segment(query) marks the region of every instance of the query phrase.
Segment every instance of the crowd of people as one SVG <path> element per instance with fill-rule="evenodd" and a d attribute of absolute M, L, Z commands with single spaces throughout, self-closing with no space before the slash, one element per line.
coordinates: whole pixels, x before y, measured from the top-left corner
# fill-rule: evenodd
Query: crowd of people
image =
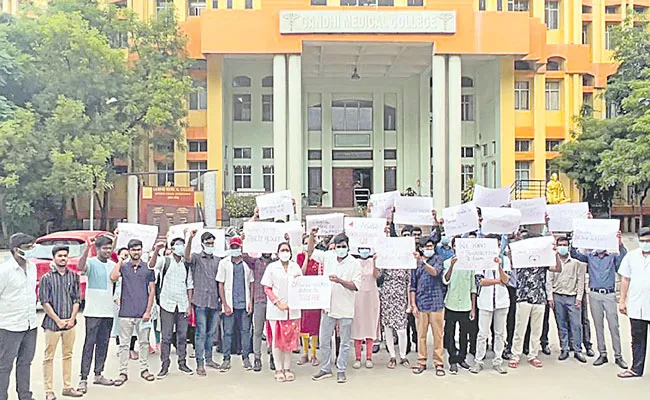
<path fill-rule="evenodd" d="M 587 357 L 595 357 L 594 367 L 608 363 L 610 358 L 621 368 L 620 379 L 643 375 L 650 313 L 650 228 L 642 228 L 638 234 L 639 249 L 628 252 L 619 237 L 620 251 L 575 249 L 567 235 L 555 236 L 556 264 L 548 267 L 518 268 L 510 258 L 509 243 L 549 233 L 534 234 L 525 229 L 510 235 L 484 235 L 498 240 L 501 251 L 491 265 L 477 265 L 474 271 L 456 268 L 455 237 L 445 236 L 439 221 L 426 236 L 420 227 L 403 226 L 400 231 L 389 221 L 385 235 L 413 237 L 417 269 L 377 269 L 375 248 L 363 247 L 353 249 L 345 232 L 323 238 L 315 228 L 305 234 L 299 249 L 288 242 L 279 243 L 275 254 L 243 253 L 244 235 L 228 237 L 225 257 L 211 233 L 186 232 L 185 237 L 171 237 L 147 250 L 140 239 L 130 239 L 126 248 L 115 249 L 116 237 L 109 234 L 90 241 L 97 256 L 90 258 L 90 246 L 85 249 L 77 268 L 87 279 L 84 310 L 85 331 L 79 384 L 72 385 L 73 351 L 81 303 L 79 275 L 68 268 L 69 247 L 54 246 L 52 269 L 40 279 L 38 298 L 45 312 L 43 320 L 37 322 L 37 270 L 27 255 L 35 238 L 18 232 L 9 239 L 12 257 L 0 265 L 0 400 L 6 400 L 11 372 L 15 363 L 18 399 L 31 400 L 30 367 L 35 351 L 39 324 L 44 333 L 45 351 L 42 367 L 46 400 L 56 399 L 53 387 L 53 361 L 60 341 L 62 349 L 63 397 L 80 397 L 89 391 L 89 378 L 94 359 L 92 384 L 121 387 L 129 380 L 129 361 L 137 359 L 142 380 L 164 379 L 170 372 L 172 345 L 176 350 L 178 372 L 206 376 L 209 370 L 228 372 L 234 352 L 241 354 L 243 369 L 259 372 L 263 369 L 263 340 L 269 352 L 268 364 L 277 382 L 293 382 L 293 353 L 301 352 L 296 364 L 319 367 L 311 379 L 318 381 L 336 376 L 337 383 L 345 383 L 349 354 L 353 348 L 353 368 L 375 368 L 373 357 L 383 341 L 390 356 L 386 368 L 405 367 L 420 375 L 428 368 L 428 334 L 433 336 L 432 365 L 436 376 L 459 373 L 460 368 L 478 375 L 485 367 L 488 350 L 494 353 L 490 366 L 500 375 L 519 367 L 524 358 L 531 367 L 542 368 L 539 352 L 549 355 L 549 318 L 555 315 L 560 345 L 559 361 L 572 357 L 579 363 L 587 363 Z M 299 275 L 327 276 L 331 285 L 330 307 L 322 310 L 301 310 L 288 307 L 289 281 Z M 631 368 L 623 358 L 618 322 L 619 312 L 631 318 L 633 357 Z M 114 380 L 103 375 L 111 337 L 119 344 L 119 369 Z M 149 368 L 151 330 L 160 331 L 161 370 L 155 376 Z M 595 326 L 598 358 L 592 348 L 589 310 Z M 607 320 L 613 352 L 607 351 L 603 321 Z M 195 370 L 188 363 L 188 341 L 193 347 Z M 407 357 L 413 346 L 418 354 L 413 366 Z M 621 277 L 620 301 L 615 290 L 617 272 Z M 192 253 L 194 240 L 201 240 L 201 252 Z M 469 238 L 485 237 L 480 230 L 463 235 Z M 215 344 L 223 355 L 219 363 L 215 359 Z"/>

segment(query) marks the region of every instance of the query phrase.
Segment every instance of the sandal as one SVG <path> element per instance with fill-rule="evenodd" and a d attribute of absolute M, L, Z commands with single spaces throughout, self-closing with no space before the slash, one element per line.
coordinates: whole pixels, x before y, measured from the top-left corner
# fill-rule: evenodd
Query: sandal
<path fill-rule="evenodd" d="M 128 376 L 125 374 L 120 374 L 118 378 L 114 381 L 114 386 L 118 386 L 117 387 L 121 386 L 128 380 Z"/>
<path fill-rule="evenodd" d="M 422 374 L 426 369 L 426 365 L 420 365 L 420 364 L 412 368 L 413 375 L 414 374 Z"/>
<path fill-rule="evenodd" d="M 520 361 L 512 360 L 510 362 L 509 360 L 508 366 L 513 369 L 514 369 L 518 368 L 519 362 Z"/>
<path fill-rule="evenodd" d="M 390 369 L 395 369 L 397 363 L 395 358 L 391 358 L 389 361 L 388 366 L 386 366 Z"/>
<path fill-rule="evenodd" d="M 290 370 L 286 370 L 284 374 L 286 383 L 287 382 L 291 382 L 295 380 L 295 375 Z"/>
<path fill-rule="evenodd" d="M 297 365 L 303 365 L 308 363 L 309 361 L 309 360 L 308 356 L 302 356 L 298 362 L 297 361 Z"/>
<path fill-rule="evenodd" d="M 437 367 L 436 365 L 436 376 L 442 377 L 446 375 L 446 373 L 443 366 L 442 365 L 438 365 Z"/>
<path fill-rule="evenodd" d="M 408 368 L 410 367 L 410 363 L 409 363 L 408 359 L 405 358 L 401 360 L 399 364 L 406 368 Z"/>
<path fill-rule="evenodd" d="M 155 380 L 155 379 L 154 375 L 149 372 L 148 370 L 145 370 L 141 372 L 140 376 L 147 381 L 149 381 L 150 382 Z"/>
<path fill-rule="evenodd" d="M 642 376 L 637 374 L 631 370 L 626 370 L 617 374 L 617 377 L 624 379 L 631 378 L 637 378 Z"/>
<path fill-rule="evenodd" d="M 275 374 L 275 378 L 276 382 L 285 382 L 286 379 L 284 373 L 281 371 L 276 371 Z"/>
<path fill-rule="evenodd" d="M 543 365 L 543 364 L 539 359 L 535 358 L 533 358 L 528 361 L 530 365 L 531 365 L 537 368 L 541 368 Z"/>
<path fill-rule="evenodd" d="M 313 356 L 311 362 L 312 366 L 314 366 L 315 367 L 320 365 L 320 362 L 316 356 Z"/>

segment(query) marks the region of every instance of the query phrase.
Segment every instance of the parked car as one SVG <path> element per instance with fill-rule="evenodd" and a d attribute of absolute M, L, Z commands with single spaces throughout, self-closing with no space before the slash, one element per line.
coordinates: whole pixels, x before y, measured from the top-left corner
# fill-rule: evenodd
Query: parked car
<path fill-rule="evenodd" d="M 37 265 L 37 295 L 38 293 L 38 284 L 42 276 L 51 269 L 51 263 L 53 259 L 52 250 L 55 246 L 64 245 L 69 247 L 68 268 L 80 275 L 80 288 L 82 303 L 84 302 L 87 282 L 87 278 L 78 271 L 78 264 L 81 256 L 88 245 L 91 238 L 96 238 L 111 233 L 102 231 L 63 231 L 54 233 L 38 238 L 35 242 L 34 249 L 29 252 L 28 257 Z M 89 253 L 89 258 L 96 256 L 96 250 L 93 245 Z"/>

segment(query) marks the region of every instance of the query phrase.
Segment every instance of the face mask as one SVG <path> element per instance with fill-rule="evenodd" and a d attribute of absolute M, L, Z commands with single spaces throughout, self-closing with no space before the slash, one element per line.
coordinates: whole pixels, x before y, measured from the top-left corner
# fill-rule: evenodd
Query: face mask
<path fill-rule="evenodd" d="M 307 245 L 303 245 L 303 250 L 304 252 L 308 252 L 309 246 Z"/>
<path fill-rule="evenodd" d="M 441 244 L 444 246 L 448 246 L 451 241 L 451 237 L 445 236 L 444 235 L 441 239 Z"/>
<path fill-rule="evenodd" d="M 289 261 L 289 260 L 291 257 L 291 253 L 287 251 L 282 251 L 280 252 L 279 252 L 278 256 L 280 260 L 280 261 L 285 262 Z"/>
<path fill-rule="evenodd" d="M 15 255 L 24 260 L 26 260 L 27 256 L 26 255 L 26 251 L 23 250 L 19 248 L 17 248 L 15 253 L 17 254 Z"/>
<path fill-rule="evenodd" d="M 425 249 L 424 248 L 423 253 L 426 258 L 431 258 L 434 254 L 434 250 L 432 249 Z"/>
<path fill-rule="evenodd" d="M 569 254 L 569 250 L 568 246 L 558 246 L 557 249 L 558 254 L 562 256 L 565 256 Z"/>
<path fill-rule="evenodd" d="M 366 259 L 370 257 L 370 250 L 368 249 L 360 249 L 359 252 L 359 254 L 362 259 Z"/>
<path fill-rule="evenodd" d="M 213 255 L 215 250 L 216 249 L 212 246 L 208 246 L 210 247 L 204 245 L 203 248 L 204 252 L 208 255 Z"/>
<path fill-rule="evenodd" d="M 642 251 L 643 252 L 650 252 L 650 242 L 643 241 L 637 240 L 639 247 Z"/>
<path fill-rule="evenodd" d="M 348 253 L 348 248 L 336 248 L 335 250 L 337 257 L 342 258 L 346 257 Z"/>
<path fill-rule="evenodd" d="M 185 249 L 185 245 L 180 244 L 176 244 L 173 248 L 173 253 L 178 256 L 180 256 L 184 255 Z"/>
<path fill-rule="evenodd" d="M 606 250 L 604 249 L 598 249 L 597 248 L 596 253 L 601 254 L 606 252 Z"/>
<path fill-rule="evenodd" d="M 242 253 L 241 249 L 237 248 L 239 249 L 229 249 L 231 250 L 229 252 L 231 256 L 236 258 L 241 256 L 242 254 Z"/>

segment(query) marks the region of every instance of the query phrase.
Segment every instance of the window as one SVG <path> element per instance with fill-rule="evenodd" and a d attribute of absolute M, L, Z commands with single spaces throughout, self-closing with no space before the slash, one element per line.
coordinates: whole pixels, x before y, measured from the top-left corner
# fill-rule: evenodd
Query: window
<path fill-rule="evenodd" d="M 545 86 L 546 98 L 546 110 L 552 111 L 556 111 L 560 110 L 560 81 L 547 81 Z"/>
<path fill-rule="evenodd" d="M 397 191 L 397 167 L 384 167 L 384 192 Z"/>
<path fill-rule="evenodd" d="M 471 88 L 474 86 L 473 83 L 473 79 L 469 77 L 462 77 L 461 80 L 461 87 L 464 88 Z"/>
<path fill-rule="evenodd" d="M 233 117 L 234 121 L 251 121 L 251 94 L 244 94 L 240 95 L 233 95 Z"/>
<path fill-rule="evenodd" d="M 561 61 L 553 60 L 548 60 L 546 66 L 546 70 L 549 71 L 560 71 L 561 69 Z"/>
<path fill-rule="evenodd" d="M 212 4 L 212 8 L 214 9 L 218 9 L 218 0 L 213 0 Z"/>
<path fill-rule="evenodd" d="M 407 3 L 408 6 L 423 6 L 424 4 L 424 0 L 408 0 Z"/>
<path fill-rule="evenodd" d="M 200 80 L 195 80 L 193 83 L 194 90 L 190 93 L 189 98 L 189 110 L 207 110 L 207 85 L 206 81 Z"/>
<path fill-rule="evenodd" d="M 332 160 L 373 160 L 373 152 L 370 150 L 332 150 Z"/>
<path fill-rule="evenodd" d="M 262 87 L 272 88 L 273 86 L 273 76 L 267 76 L 262 79 Z"/>
<path fill-rule="evenodd" d="M 395 131 L 396 129 L 396 108 L 388 105 L 384 105 L 384 130 L 387 131 Z"/>
<path fill-rule="evenodd" d="M 234 159 L 251 159 L 251 149 L 250 147 L 247 147 L 243 148 L 235 148 L 233 149 L 234 153 Z"/>
<path fill-rule="evenodd" d="M 339 100 L 332 102 L 332 129 L 335 131 L 372 131 L 372 118 L 373 110 L 371 101 L 357 100 Z"/>
<path fill-rule="evenodd" d="M 521 11 L 525 12 L 529 10 L 529 7 L 528 0 L 508 0 L 508 11 Z"/>
<path fill-rule="evenodd" d="M 233 87 L 251 87 L 251 78 L 247 76 L 238 76 L 233 79 L 232 84 Z"/>
<path fill-rule="evenodd" d="M 546 151 L 549 152 L 557 152 L 560 145 L 562 142 L 562 140 L 556 140 L 552 139 L 550 140 L 546 140 Z"/>
<path fill-rule="evenodd" d="M 474 121 L 474 106 L 473 99 L 474 101 L 473 95 L 469 94 L 462 94 L 461 97 L 461 121 Z"/>
<path fill-rule="evenodd" d="M 262 158 L 265 159 L 273 159 L 274 157 L 274 148 L 272 147 L 264 147 L 262 150 Z"/>
<path fill-rule="evenodd" d="M 275 166 L 272 165 L 268 166 L 263 166 L 262 169 L 263 182 L 264 188 L 266 192 L 273 192 L 274 190 L 274 167 Z"/>
<path fill-rule="evenodd" d="M 487 144 L 484 144 L 481 146 L 482 150 L 482 155 L 484 156 L 488 156 L 488 148 Z"/>
<path fill-rule="evenodd" d="M 647 11 L 647 7 L 639 5 L 634 5 L 633 8 L 634 12 L 638 14 L 643 14 Z"/>
<path fill-rule="evenodd" d="M 156 164 L 157 174 L 157 186 L 174 186 L 174 162 L 160 162 Z"/>
<path fill-rule="evenodd" d="M 232 9 L 233 7 L 233 1 L 231 0 L 227 0 L 227 4 L 226 5 L 227 9 Z"/>
<path fill-rule="evenodd" d="M 515 110 L 529 110 L 530 98 L 530 82 L 526 81 L 515 81 Z"/>
<path fill-rule="evenodd" d="M 486 0 L 479 0 L 478 5 L 480 11 L 485 11 L 486 9 Z"/>
<path fill-rule="evenodd" d="M 529 161 L 516 161 L 515 164 L 515 180 L 518 181 L 526 181 L 530 180 L 530 170 L 531 162 Z"/>
<path fill-rule="evenodd" d="M 492 141 L 492 152 L 495 156 L 497 153 L 497 146 L 496 141 Z"/>
<path fill-rule="evenodd" d="M 273 95 L 268 94 L 264 94 L 263 96 L 262 94 L 262 121 L 273 121 Z"/>
<path fill-rule="evenodd" d="M 394 0 L 378 0 L 378 6 L 394 6 Z"/>
<path fill-rule="evenodd" d="M 320 104 L 313 106 L 308 107 L 308 131 L 320 131 L 322 128 L 322 108 Z"/>
<path fill-rule="evenodd" d="M 613 50 L 613 44 L 611 38 L 612 37 L 611 32 L 616 26 L 615 24 L 606 24 L 605 37 L 605 48 L 609 50 Z"/>
<path fill-rule="evenodd" d="M 308 167 L 308 201 L 310 206 L 322 205 L 322 199 L 325 194 L 322 188 L 322 172 L 320 167 Z"/>
<path fill-rule="evenodd" d="M 618 14 L 619 12 L 619 6 L 606 6 L 605 9 L 605 13 L 608 14 Z"/>
<path fill-rule="evenodd" d="M 529 71 L 533 70 L 532 64 L 530 62 L 526 61 L 515 61 L 515 70 L 520 70 Z"/>
<path fill-rule="evenodd" d="M 206 9 L 206 4 L 205 0 L 202 1 L 198 0 L 192 0 L 189 2 L 188 9 L 188 15 L 191 16 L 200 16 L 202 12 Z"/>
<path fill-rule="evenodd" d="M 129 46 L 128 37 L 128 33 L 126 32 L 116 32 L 112 37 L 112 45 L 116 48 L 128 48 Z"/>
<path fill-rule="evenodd" d="M 488 163 L 483 163 L 482 166 L 482 181 L 483 185 L 489 187 L 489 180 L 488 182 L 489 176 Z"/>
<path fill-rule="evenodd" d="M 396 160 L 397 158 L 397 150 L 384 150 L 384 160 Z"/>
<path fill-rule="evenodd" d="M 503 11 L 503 0 L 497 0 L 497 11 Z"/>
<path fill-rule="evenodd" d="M 546 163 L 546 172 L 545 170 L 546 175 L 546 179 L 547 181 L 550 180 L 552 174 L 555 173 L 559 176 L 560 172 L 558 169 L 554 168 L 549 164 L 551 163 Z"/>
<path fill-rule="evenodd" d="M 465 146 L 461 147 L 461 157 L 466 158 L 473 158 L 474 156 L 474 148 L 471 146 Z"/>
<path fill-rule="evenodd" d="M 529 140 L 515 140 L 515 152 L 529 152 L 531 147 L 531 141 Z"/>
<path fill-rule="evenodd" d="M 583 86 L 594 86 L 595 82 L 595 79 L 593 75 L 588 74 L 584 74 L 583 76 L 582 74 L 582 82 Z"/>
<path fill-rule="evenodd" d="M 605 100 L 606 106 L 606 119 L 612 119 L 617 117 L 618 115 L 618 108 L 616 103 L 608 99 Z"/>
<path fill-rule="evenodd" d="M 245 0 L 245 9 L 253 9 L 253 0 Z"/>
<path fill-rule="evenodd" d="M 592 116 L 593 114 L 593 94 L 591 93 L 583 93 L 582 115 L 585 116 Z"/>
<path fill-rule="evenodd" d="M 203 185 L 205 170 L 207 170 L 207 161 L 200 161 L 196 162 L 188 162 L 188 168 L 190 171 L 190 184 L 195 190 L 199 191 L 203 191 Z"/>
<path fill-rule="evenodd" d="M 322 158 L 322 151 L 320 150 L 308 150 L 308 160 L 321 160 Z"/>
<path fill-rule="evenodd" d="M 463 164 L 465 165 L 461 165 L 461 184 L 462 190 L 463 190 L 467 189 L 469 180 L 475 179 L 474 178 L 474 165 Z"/>
<path fill-rule="evenodd" d="M 558 1 L 550 1 L 546 0 L 545 3 L 545 22 L 548 30 L 555 30 L 559 29 L 559 5 Z"/>
<path fill-rule="evenodd" d="M 582 13 L 584 14 L 588 14 L 592 13 L 592 6 L 583 4 L 582 7 Z"/>
<path fill-rule="evenodd" d="M 311 5 L 314 6 L 326 6 L 327 4 L 327 0 L 311 0 Z"/>
<path fill-rule="evenodd" d="M 497 165 L 496 161 L 492 161 L 491 164 L 491 166 L 493 174 L 492 173 L 493 182 L 495 187 L 499 187 L 497 185 L 498 180 L 497 179 Z"/>
<path fill-rule="evenodd" d="M 154 144 L 154 148 L 156 153 L 163 155 L 172 155 L 174 152 L 174 143 L 173 139 L 158 139 Z"/>
<path fill-rule="evenodd" d="M 590 25 L 586 23 L 584 24 L 582 24 L 582 44 L 590 44 Z"/>
<path fill-rule="evenodd" d="M 188 151 L 192 153 L 195 152 L 207 152 L 207 140 L 188 140 Z"/>
<path fill-rule="evenodd" d="M 156 0 L 156 13 L 158 14 L 164 12 L 168 7 L 172 6 L 172 0 Z"/>
<path fill-rule="evenodd" d="M 234 186 L 235 190 L 244 189 L 251 189 L 251 165 L 233 165 L 234 173 Z"/>

